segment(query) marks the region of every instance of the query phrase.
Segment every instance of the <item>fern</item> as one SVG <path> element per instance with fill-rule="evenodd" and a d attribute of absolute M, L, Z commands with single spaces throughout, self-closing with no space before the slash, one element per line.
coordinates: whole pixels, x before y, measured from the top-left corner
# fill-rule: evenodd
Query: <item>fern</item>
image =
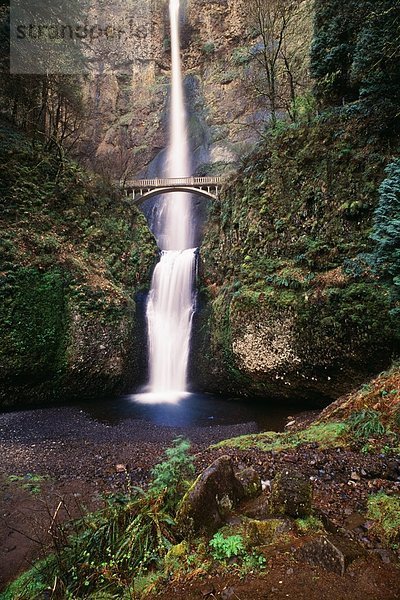
<path fill-rule="evenodd" d="M 232 558 L 232 557 L 243 556 L 246 552 L 243 542 L 243 539 L 241 535 L 232 535 L 225 538 L 220 532 L 217 532 L 210 541 L 209 544 L 212 549 L 212 555 L 214 559 L 222 561 Z"/>
<path fill-rule="evenodd" d="M 190 442 L 180 437 L 173 441 L 173 446 L 167 449 L 165 453 L 168 459 L 156 465 L 152 471 L 153 480 L 150 486 L 149 491 L 152 495 L 157 496 L 164 493 L 164 503 L 167 510 L 172 513 L 176 510 L 177 505 L 181 498 L 187 490 L 189 486 L 189 482 L 193 477 L 195 471 L 194 467 L 193 458 L 189 453 L 190 446 Z"/>

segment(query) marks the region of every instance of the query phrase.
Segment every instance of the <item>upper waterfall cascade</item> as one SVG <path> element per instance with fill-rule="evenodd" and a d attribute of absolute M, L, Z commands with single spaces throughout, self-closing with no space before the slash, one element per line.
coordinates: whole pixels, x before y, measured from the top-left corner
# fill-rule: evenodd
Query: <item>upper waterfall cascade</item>
<path fill-rule="evenodd" d="M 159 244 L 162 250 L 161 258 L 154 271 L 147 307 L 147 314 L 149 349 L 149 382 L 144 393 L 135 396 L 138 400 L 146 402 L 176 402 L 187 394 L 187 372 L 192 322 L 194 310 L 194 280 L 196 259 L 191 214 L 191 195 L 178 191 L 163 204 L 163 230 L 159 236 Z M 166 174 L 168 178 L 186 178 L 191 176 L 190 156 L 180 53 L 180 0 L 170 0 L 171 46 L 172 71 L 169 142 L 168 148 Z"/>

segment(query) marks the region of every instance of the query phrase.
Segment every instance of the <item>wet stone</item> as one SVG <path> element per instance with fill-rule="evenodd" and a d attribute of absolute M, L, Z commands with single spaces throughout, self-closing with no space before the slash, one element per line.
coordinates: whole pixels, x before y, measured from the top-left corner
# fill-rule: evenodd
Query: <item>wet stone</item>
<path fill-rule="evenodd" d="M 243 496 L 242 486 L 235 476 L 230 456 L 221 456 L 210 465 L 199 477 L 184 497 L 178 510 L 176 519 L 179 533 L 183 536 L 189 536 L 195 533 L 213 533 L 226 521 L 232 508 Z"/>

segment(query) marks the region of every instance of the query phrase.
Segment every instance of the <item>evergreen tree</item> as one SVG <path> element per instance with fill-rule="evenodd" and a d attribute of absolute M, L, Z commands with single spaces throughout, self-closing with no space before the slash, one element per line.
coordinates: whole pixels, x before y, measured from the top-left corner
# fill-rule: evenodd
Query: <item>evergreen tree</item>
<path fill-rule="evenodd" d="M 378 116 L 380 124 L 393 131 L 399 129 L 400 93 L 400 1 L 386 0 L 368 1 L 368 14 L 357 37 L 357 43 L 355 48 L 351 74 L 353 83 L 360 89 L 360 98 L 370 112 Z"/>
<path fill-rule="evenodd" d="M 378 205 L 374 213 L 373 226 L 371 237 L 376 244 L 374 254 L 374 258 L 376 262 L 376 270 L 382 276 L 389 279 L 394 286 L 396 299 L 400 299 L 400 159 L 396 159 L 386 167 L 386 178 L 382 183 L 379 189 L 380 196 Z"/>

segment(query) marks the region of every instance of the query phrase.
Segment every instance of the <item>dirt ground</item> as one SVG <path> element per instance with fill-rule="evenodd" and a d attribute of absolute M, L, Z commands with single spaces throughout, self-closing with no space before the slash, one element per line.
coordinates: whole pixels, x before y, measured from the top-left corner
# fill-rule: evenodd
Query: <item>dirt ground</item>
<path fill-rule="evenodd" d="M 400 600 L 400 575 L 398 557 L 384 549 L 380 540 L 365 528 L 363 514 L 368 494 L 382 490 L 390 494 L 399 494 L 399 460 L 389 460 L 382 456 L 362 455 L 345 449 L 321 451 L 312 444 L 293 452 L 267 453 L 254 450 L 207 450 L 211 443 L 234 436 L 256 431 L 256 425 L 251 423 L 233 426 L 200 427 L 187 429 L 163 427 L 140 421 L 127 419 L 115 426 L 97 422 L 76 408 L 55 408 L 0 414 L 0 590 L 44 552 L 49 540 L 48 530 L 59 505 L 58 518 L 78 517 L 82 510 L 100 507 L 102 492 L 123 489 L 127 476 L 117 465 L 124 465 L 133 484 L 145 485 L 152 467 L 161 459 L 166 448 L 178 434 L 190 438 L 199 471 L 220 454 L 230 454 L 237 466 L 253 466 L 264 480 L 271 480 L 280 469 L 293 466 L 312 479 L 314 490 L 314 504 L 331 526 L 345 531 L 365 548 L 365 557 L 354 560 L 343 577 L 300 562 L 291 546 L 280 548 L 267 558 L 267 567 L 261 575 L 251 574 L 241 579 L 232 568 L 231 575 L 203 575 L 172 582 L 157 598 L 172 600 L 203 598 L 230 600 L 282 599 L 311 600 Z"/>

